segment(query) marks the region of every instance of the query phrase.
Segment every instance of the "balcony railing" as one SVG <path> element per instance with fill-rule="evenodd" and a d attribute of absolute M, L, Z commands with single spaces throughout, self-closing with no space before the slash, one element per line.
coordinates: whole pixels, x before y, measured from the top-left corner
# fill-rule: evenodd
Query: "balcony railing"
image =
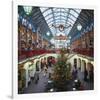
<path fill-rule="evenodd" d="M 18 61 L 23 60 L 27 58 L 28 58 L 39 55 L 47 53 L 55 53 L 55 51 L 53 50 L 49 50 L 41 49 L 38 49 L 34 50 L 30 50 L 28 51 L 22 50 L 18 52 Z"/>
<path fill-rule="evenodd" d="M 22 50 L 18 52 L 18 61 L 24 60 L 31 57 L 40 55 L 48 53 L 58 53 L 61 51 L 57 49 L 55 50 L 51 50 L 41 49 L 37 49 L 35 50 L 30 50 L 28 51 Z M 91 49 L 84 49 L 86 48 L 79 49 L 77 48 L 72 51 L 75 52 L 75 53 L 85 55 L 90 57 L 94 57 L 94 51 L 91 47 Z"/>
<path fill-rule="evenodd" d="M 94 52 L 93 48 L 87 49 L 84 48 L 80 49 L 77 48 L 73 50 L 75 52 L 79 54 L 85 55 L 90 57 L 94 57 Z"/>

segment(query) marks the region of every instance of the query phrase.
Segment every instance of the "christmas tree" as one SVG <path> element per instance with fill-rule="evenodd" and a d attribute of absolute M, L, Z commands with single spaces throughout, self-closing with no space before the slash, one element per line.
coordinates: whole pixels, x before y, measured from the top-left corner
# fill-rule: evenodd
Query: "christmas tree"
<path fill-rule="evenodd" d="M 67 51 L 68 50 L 62 49 L 61 48 L 60 54 L 58 58 L 57 62 L 54 67 L 54 71 L 53 76 L 54 85 L 58 90 L 59 91 L 65 91 L 67 88 L 66 89 L 67 85 L 67 81 L 71 79 L 71 68 L 69 63 L 67 62 L 69 54 Z"/>

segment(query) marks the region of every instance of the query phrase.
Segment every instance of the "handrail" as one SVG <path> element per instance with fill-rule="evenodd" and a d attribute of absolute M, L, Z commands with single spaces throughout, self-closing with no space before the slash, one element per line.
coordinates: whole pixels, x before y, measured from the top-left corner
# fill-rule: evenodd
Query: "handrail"
<path fill-rule="evenodd" d="M 32 50 L 28 51 L 22 50 L 24 51 L 19 51 L 18 57 L 18 61 L 22 60 L 33 57 L 33 56 L 37 56 L 43 54 L 50 53 L 54 53 L 56 51 L 52 50 L 48 50 L 42 49 L 38 49 L 36 50 Z"/>

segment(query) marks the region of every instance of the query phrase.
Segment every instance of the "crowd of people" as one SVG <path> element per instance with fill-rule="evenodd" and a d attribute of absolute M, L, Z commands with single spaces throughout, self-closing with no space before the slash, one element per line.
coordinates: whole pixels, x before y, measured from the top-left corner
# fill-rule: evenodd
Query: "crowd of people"
<path fill-rule="evenodd" d="M 41 72 L 43 72 L 43 74 L 44 78 L 47 74 L 49 74 L 49 78 L 48 76 L 49 80 L 51 77 L 51 73 L 52 72 L 48 71 L 48 69 L 53 67 L 55 63 L 56 62 L 54 57 L 49 57 L 46 62 L 46 58 L 45 57 L 42 61 L 41 59 Z M 34 76 L 35 83 L 37 84 L 39 79 L 39 72 L 37 70 Z"/>
<path fill-rule="evenodd" d="M 84 69 L 83 75 L 83 79 L 81 80 L 80 80 L 78 76 L 78 72 L 81 71 L 79 67 L 78 69 L 75 65 L 72 70 L 72 78 L 74 81 L 74 90 L 76 88 L 78 90 L 84 90 L 84 88 L 85 88 L 83 83 L 81 81 L 84 80 L 82 81 L 89 83 L 87 82 L 92 83 L 94 82 L 94 74 L 93 70 L 86 71 L 88 70 Z"/>
<path fill-rule="evenodd" d="M 83 79 L 81 80 L 80 81 L 79 74 L 78 74 L 80 70 L 80 72 L 82 71 L 78 68 L 76 67 L 78 66 L 74 66 L 72 70 L 72 74 L 73 86 L 73 91 L 74 89 L 79 90 L 84 90 L 85 89 L 84 85 L 82 81 L 86 82 L 89 83 L 87 82 L 92 82 L 93 84 L 94 76 L 93 78 L 94 74 L 93 76 L 93 70 L 88 71 L 85 69 L 83 73 Z M 41 59 L 41 72 L 42 72 L 44 77 L 47 77 L 45 76 L 49 75 L 48 78 L 51 79 L 51 74 L 52 74 L 48 69 L 53 67 L 56 62 L 56 59 L 52 57 L 51 57 L 47 59 L 45 57 L 42 61 Z M 39 79 L 39 72 L 36 72 L 34 76 L 34 80 L 36 84 L 38 83 Z"/>

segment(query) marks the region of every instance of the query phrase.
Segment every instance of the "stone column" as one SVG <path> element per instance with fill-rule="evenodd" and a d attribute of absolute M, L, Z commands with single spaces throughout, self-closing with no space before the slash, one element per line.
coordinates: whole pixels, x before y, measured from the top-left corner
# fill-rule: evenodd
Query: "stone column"
<path fill-rule="evenodd" d="M 79 59 L 77 59 L 77 69 L 79 69 L 80 65 Z"/>
<path fill-rule="evenodd" d="M 84 72 L 84 61 L 82 61 L 81 66 L 81 72 Z"/>
<path fill-rule="evenodd" d="M 39 60 L 39 72 L 41 72 L 41 60 Z"/>
<path fill-rule="evenodd" d="M 26 89 L 28 86 L 28 69 L 26 69 Z"/>

